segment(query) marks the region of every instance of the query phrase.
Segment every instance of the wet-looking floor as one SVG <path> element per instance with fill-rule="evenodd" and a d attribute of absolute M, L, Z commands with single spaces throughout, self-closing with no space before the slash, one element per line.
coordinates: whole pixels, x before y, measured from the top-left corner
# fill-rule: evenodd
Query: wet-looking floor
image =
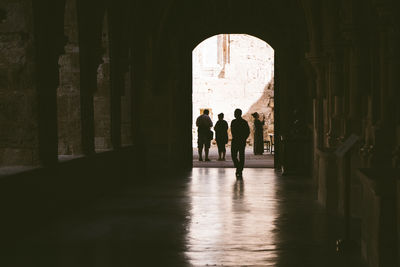
<path fill-rule="evenodd" d="M 253 168 L 244 170 L 244 179 L 236 180 L 233 168 L 194 168 L 192 172 L 183 177 L 160 177 L 139 182 L 117 192 L 110 193 L 88 205 L 82 207 L 80 211 L 65 216 L 22 240 L 16 240 L 7 258 L 11 266 L 193 266 L 362 266 L 358 251 L 347 254 L 336 252 L 335 241 L 343 235 L 341 220 L 328 216 L 315 200 L 315 194 L 310 178 L 281 176 L 272 169 Z"/>

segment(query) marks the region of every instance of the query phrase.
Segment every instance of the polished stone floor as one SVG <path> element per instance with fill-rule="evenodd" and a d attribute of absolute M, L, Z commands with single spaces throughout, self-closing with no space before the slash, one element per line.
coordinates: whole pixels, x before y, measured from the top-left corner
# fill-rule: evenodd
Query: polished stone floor
<path fill-rule="evenodd" d="M 91 266 L 99 267 L 106 266 L 244 266 L 350 266 L 355 267 L 362 266 L 358 252 L 344 253 L 336 253 L 335 240 L 341 237 L 342 224 L 339 219 L 330 217 L 315 201 L 315 193 L 309 178 L 281 176 L 272 169 L 253 168 L 244 170 L 244 179 L 236 180 L 233 168 L 195 168 L 183 177 L 156 177 L 152 179 L 144 179 L 122 190 L 109 193 L 89 204 L 82 205 L 81 209 L 73 214 L 69 213 L 46 227 L 20 240 L 16 240 L 7 256 L 8 264 L 0 266 L 60 266 L 64 267 Z"/>
<path fill-rule="evenodd" d="M 226 148 L 226 161 L 218 161 L 218 150 L 216 146 L 211 146 L 209 153 L 209 159 L 212 160 L 207 162 L 205 161 L 199 161 L 198 149 L 193 147 L 193 167 L 220 168 L 234 168 L 233 162 L 231 156 L 231 149 L 228 145 Z M 245 168 L 274 168 L 274 154 L 266 151 L 263 155 L 253 155 L 253 147 L 247 146 L 245 150 Z M 204 156 L 204 150 L 203 152 L 203 158 Z"/>

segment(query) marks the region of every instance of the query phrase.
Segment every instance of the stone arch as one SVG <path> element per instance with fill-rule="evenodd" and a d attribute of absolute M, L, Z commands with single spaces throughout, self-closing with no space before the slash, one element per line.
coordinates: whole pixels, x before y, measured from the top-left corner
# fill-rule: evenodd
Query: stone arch
<path fill-rule="evenodd" d="M 246 30 L 240 31 L 236 29 L 241 27 L 226 27 L 231 30 L 224 33 L 237 34 L 245 33 L 263 41 L 269 45 L 273 48 L 275 52 L 274 61 L 274 77 L 272 82 L 274 89 L 274 102 L 273 106 L 274 112 L 273 130 L 275 151 L 274 156 L 274 164 L 275 168 L 280 168 L 279 162 L 280 156 L 280 145 L 279 138 L 274 138 L 279 136 L 283 133 L 281 131 L 280 120 L 280 86 L 278 78 L 280 73 L 275 73 L 283 68 L 277 68 L 277 65 L 282 65 L 282 60 L 276 55 L 280 55 L 280 51 L 285 51 L 287 48 L 283 45 L 279 39 L 275 38 L 273 32 L 264 32 L 260 31 L 256 28 L 246 27 Z M 207 38 L 218 34 L 222 31 L 211 31 L 213 30 L 192 36 L 194 37 L 190 41 L 190 46 L 193 50 L 199 43 L 206 39 L 200 39 L 204 37 Z M 192 92 L 193 92 L 192 83 L 190 86 Z"/>
<path fill-rule="evenodd" d="M 319 25 L 317 17 L 320 12 L 320 6 L 318 2 L 311 3 L 311 1 L 307 0 L 302 0 L 301 3 L 301 7 L 305 15 L 304 17 L 306 22 L 308 41 L 309 39 L 309 54 L 315 56 L 316 52 L 319 48 L 320 44 L 321 32 L 320 25 Z"/>
<path fill-rule="evenodd" d="M 190 39 L 189 44 L 191 50 L 193 50 L 203 41 L 207 39 L 216 35 L 223 34 L 245 34 L 259 39 L 263 41 L 273 48 L 275 50 L 275 46 L 279 46 L 279 44 L 277 40 L 271 35 L 263 33 L 258 32 L 257 30 L 252 29 L 244 31 L 232 30 L 224 32 L 220 31 L 212 30 L 192 36 L 192 39 Z"/>
<path fill-rule="evenodd" d="M 302 113 L 312 109 L 308 107 L 311 103 L 300 102 L 296 104 L 296 98 L 300 96 L 305 100 L 306 88 L 303 86 L 305 82 L 306 76 L 301 66 L 307 43 L 308 38 L 301 34 L 307 31 L 304 26 L 304 22 L 298 23 L 302 30 L 289 37 L 285 36 L 274 28 L 268 26 L 264 28 L 255 21 L 249 21 L 241 25 L 237 22 L 233 22 L 229 25 L 224 24 L 216 29 L 203 29 L 201 26 L 198 32 L 193 31 L 189 37 L 189 43 L 190 48 L 194 48 L 198 43 L 208 37 L 222 32 L 227 33 L 246 33 L 265 41 L 271 45 L 275 51 L 275 56 L 274 99 L 275 103 L 274 107 L 275 119 L 274 123 L 275 147 L 275 168 L 280 168 L 282 160 L 280 139 L 279 136 L 284 135 L 290 132 L 293 109 L 292 105 L 302 106 Z M 301 82 L 300 86 L 296 86 L 299 79 Z M 294 48 L 292 41 L 297 42 Z M 218 24 L 218 16 L 215 23 Z M 292 30 L 286 29 L 287 33 Z M 301 15 L 297 14 L 301 20 Z M 303 120 L 308 122 L 308 118 Z M 272 25 L 275 22 L 271 21 Z"/>
<path fill-rule="evenodd" d="M 257 1 L 250 3 L 239 1 L 223 1 L 216 3 L 208 3 L 199 1 L 190 5 L 181 6 L 179 1 L 169 2 L 174 6 L 160 7 L 162 15 L 162 25 L 158 24 L 159 20 L 152 20 L 146 12 L 151 12 L 151 4 L 142 2 L 138 4 L 145 12 L 134 12 L 135 29 L 141 41 L 134 43 L 143 53 L 134 57 L 144 66 L 150 65 L 149 68 L 134 69 L 140 76 L 138 83 L 143 90 L 138 96 L 140 103 L 151 103 L 158 108 L 150 111 L 140 104 L 138 110 L 146 113 L 146 121 L 142 120 L 138 122 L 140 131 L 144 133 L 144 147 L 153 158 L 166 156 L 160 151 L 168 151 L 168 159 L 171 159 L 172 165 L 176 162 L 188 169 L 192 166 L 192 65 L 192 50 L 201 41 L 210 36 L 221 33 L 246 33 L 265 40 L 274 48 L 276 53 L 275 70 L 275 86 L 276 90 L 275 99 L 275 136 L 288 132 L 291 126 L 292 108 L 290 103 L 296 103 L 297 96 L 303 94 L 306 89 L 301 82 L 299 87 L 297 81 L 305 79 L 300 64 L 308 44 L 304 15 L 297 0 L 290 3 Z M 159 138 L 159 132 L 152 136 L 152 129 L 169 129 L 170 133 L 164 141 Z M 170 110 L 170 115 L 165 114 L 170 119 L 157 122 L 157 126 L 152 125 L 155 119 L 159 118 L 159 110 L 165 111 Z M 179 95 L 180 105 L 173 106 L 176 101 L 166 102 L 165 97 L 173 95 Z M 143 23 L 149 26 L 154 31 L 143 31 Z M 176 38 L 170 50 L 166 44 Z M 279 159 L 279 149 L 276 149 L 275 159 Z M 298 101 L 298 105 L 307 105 L 311 104 Z M 291 23 L 287 23 L 287 16 L 292 17 Z M 280 146 L 278 137 L 275 145 Z M 176 76 L 175 69 L 179 72 Z M 177 78 L 176 82 L 171 80 Z M 280 166 L 275 163 L 276 168 Z"/>

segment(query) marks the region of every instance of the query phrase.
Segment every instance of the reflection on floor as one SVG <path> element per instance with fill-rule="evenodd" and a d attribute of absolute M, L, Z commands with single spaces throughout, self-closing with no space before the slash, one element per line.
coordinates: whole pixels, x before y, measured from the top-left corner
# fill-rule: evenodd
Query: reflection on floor
<path fill-rule="evenodd" d="M 233 168 L 233 163 L 232 161 L 230 147 L 226 147 L 226 161 L 218 161 L 218 151 L 217 147 L 211 147 L 209 153 L 210 162 L 198 161 L 199 157 L 197 148 L 193 148 L 193 167 L 218 168 Z M 262 155 L 253 155 L 253 148 L 247 145 L 245 152 L 245 167 L 250 168 L 274 168 L 274 155 L 269 152 L 266 152 Z M 203 152 L 203 160 L 204 158 L 204 150 Z"/>
<path fill-rule="evenodd" d="M 85 207 L 74 214 L 67 214 L 63 218 L 12 245 L 11 253 L 7 253 L 8 265 L 1 266 L 128 266 L 283 266 L 363 266 L 356 252 L 345 255 L 335 252 L 335 241 L 341 234 L 341 222 L 337 219 L 329 217 L 316 203 L 314 199 L 315 194 L 309 179 L 298 177 L 281 177 L 272 169 L 244 169 L 244 181 L 237 181 L 232 168 L 194 168 L 192 172 L 182 177 L 161 177 L 144 180 L 120 191 L 111 193 Z"/>

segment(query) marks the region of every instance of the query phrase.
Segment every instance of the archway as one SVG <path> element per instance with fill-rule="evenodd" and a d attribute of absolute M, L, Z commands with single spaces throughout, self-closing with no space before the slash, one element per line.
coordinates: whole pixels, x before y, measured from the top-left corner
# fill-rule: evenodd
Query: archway
<path fill-rule="evenodd" d="M 243 117 L 248 123 L 251 130 L 246 151 L 247 167 L 273 167 L 274 135 L 274 49 L 266 42 L 249 34 L 218 34 L 201 41 L 192 51 L 192 139 L 194 167 L 233 167 L 229 154 L 231 137 L 229 128 L 228 133 L 227 156 L 226 161 L 220 161 L 215 138 L 211 141 L 210 156 L 211 162 L 199 162 L 197 150 L 197 135 L 196 118 L 207 108 L 210 112 L 210 117 L 214 125 L 218 120 L 217 115 L 224 112 L 224 118 L 229 124 L 234 117 L 233 112 L 236 107 L 243 110 Z M 263 141 L 257 141 L 258 152 L 255 151 L 253 115 L 256 111 L 260 116 L 260 121 L 264 122 L 263 131 Z"/>

